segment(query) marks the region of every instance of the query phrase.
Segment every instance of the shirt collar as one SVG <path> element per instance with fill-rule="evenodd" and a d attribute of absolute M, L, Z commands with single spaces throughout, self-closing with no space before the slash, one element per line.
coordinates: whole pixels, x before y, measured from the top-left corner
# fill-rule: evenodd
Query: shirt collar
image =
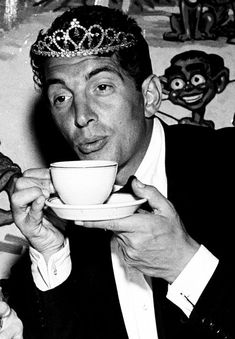
<path fill-rule="evenodd" d="M 145 184 L 152 185 L 156 187 L 166 198 L 167 196 L 167 181 L 165 167 L 165 135 L 163 127 L 156 116 L 154 119 L 153 129 L 151 139 L 148 148 L 142 161 L 140 165 L 135 174 L 136 177 Z"/>

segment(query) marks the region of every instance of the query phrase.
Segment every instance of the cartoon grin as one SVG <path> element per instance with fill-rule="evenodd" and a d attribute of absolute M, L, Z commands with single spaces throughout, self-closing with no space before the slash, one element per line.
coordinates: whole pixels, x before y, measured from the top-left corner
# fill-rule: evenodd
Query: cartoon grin
<path fill-rule="evenodd" d="M 185 101 L 185 102 L 191 104 L 189 103 L 193 103 L 199 101 L 203 96 L 202 92 L 201 94 L 190 96 L 185 96 L 181 98 Z"/>

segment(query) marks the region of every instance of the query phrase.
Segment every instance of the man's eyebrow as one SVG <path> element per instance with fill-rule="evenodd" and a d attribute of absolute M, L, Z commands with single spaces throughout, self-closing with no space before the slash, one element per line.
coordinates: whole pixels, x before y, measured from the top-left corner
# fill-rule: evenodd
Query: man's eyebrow
<path fill-rule="evenodd" d="M 88 80 L 94 76 L 102 72 L 106 72 L 113 73 L 115 74 L 123 80 L 124 80 L 123 75 L 116 69 L 112 67 L 108 66 L 102 66 L 104 67 L 100 67 L 93 70 L 88 74 L 87 79 Z"/>
<path fill-rule="evenodd" d="M 112 67 L 106 66 L 102 66 L 104 67 L 100 67 L 93 70 L 86 76 L 87 81 L 88 80 L 94 76 L 102 72 L 107 72 L 116 74 L 119 77 L 123 80 L 124 80 L 123 75 L 116 69 Z M 56 84 L 66 85 L 65 81 L 61 79 L 57 78 L 50 78 L 46 80 L 45 85 L 45 90 L 47 91 L 50 86 Z"/>
<path fill-rule="evenodd" d="M 65 85 L 65 84 L 64 80 L 55 78 L 50 78 L 52 79 L 47 79 L 45 83 L 45 89 L 48 90 L 48 88 L 51 86 L 49 85 L 58 84 Z"/>

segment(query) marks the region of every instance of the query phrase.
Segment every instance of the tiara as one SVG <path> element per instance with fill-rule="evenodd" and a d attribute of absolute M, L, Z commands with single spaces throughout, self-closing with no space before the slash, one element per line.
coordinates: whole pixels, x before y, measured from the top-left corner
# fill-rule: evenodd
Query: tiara
<path fill-rule="evenodd" d="M 101 54 L 116 51 L 123 48 L 128 48 L 134 45 L 137 41 L 132 33 L 117 32 L 112 28 L 103 29 L 100 25 L 94 24 L 87 29 L 83 26 L 80 23 L 77 19 L 73 19 L 66 31 L 61 29 L 57 30 L 51 34 L 43 33 L 41 29 L 38 40 L 32 45 L 32 53 L 43 56 L 52 57 L 65 57 L 84 56 Z"/>

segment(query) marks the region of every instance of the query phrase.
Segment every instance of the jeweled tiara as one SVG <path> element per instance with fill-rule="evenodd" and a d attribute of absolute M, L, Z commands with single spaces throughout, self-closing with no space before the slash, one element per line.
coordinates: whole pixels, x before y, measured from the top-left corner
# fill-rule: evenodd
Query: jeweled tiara
<path fill-rule="evenodd" d="M 38 40 L 33 45 L 31 51 L 35 54 L 50 57 L 65 57 L 84 56 L 101 54 L 116 51 L 123 48 L 128 48 L 134 45 L 137 41 L 132 33 L 117 32 L 112 28 L 105 29 L 97 24 L 91 25 L 88 29 L 81 25 L 77 19 L 73 19 L 66 31 L 62 30 L 57 30 L 50 35 L 46 32 L 44 35 L 41 29 Z"/>

